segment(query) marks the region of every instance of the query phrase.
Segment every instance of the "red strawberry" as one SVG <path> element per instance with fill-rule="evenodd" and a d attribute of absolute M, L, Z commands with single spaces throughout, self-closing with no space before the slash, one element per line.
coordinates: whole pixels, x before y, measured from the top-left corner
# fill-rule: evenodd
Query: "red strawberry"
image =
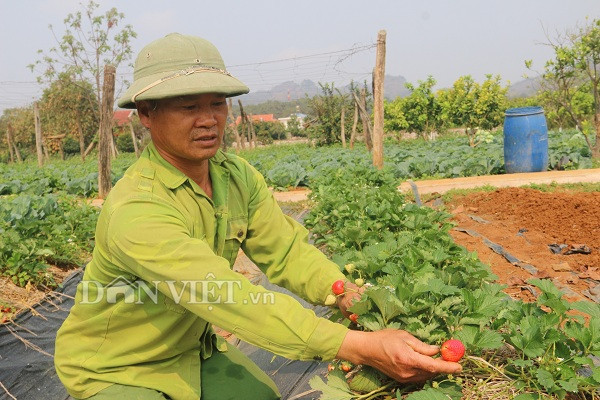
<path fill-rule="evenodd" d="M 352 314 L 348 317 L 353 323 L 358 324 L 358 315 L 354 313 Z"/>
<path fill-rule="evenodd" d="M 440 350 L 442 358 L 447 361 L 458 362 L 463 356 L 465 352 L 465 348 L 463 344 L 460 340 L 455 339 L 451 339 L 443 343 Z"/>
<path fill-rule="evenodd" d="M 344 285 L 344 281 L 340 280 L 336 280 L 332 285 L 332 291 L 335 295 L 339 295 L 343 294 L 345 290 Z"/>

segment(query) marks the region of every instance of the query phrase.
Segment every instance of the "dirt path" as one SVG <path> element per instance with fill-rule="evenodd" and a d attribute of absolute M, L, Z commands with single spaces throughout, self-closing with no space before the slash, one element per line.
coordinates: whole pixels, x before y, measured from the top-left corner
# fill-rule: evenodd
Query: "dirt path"
<path fill-rule="evenodd" d="M 583 169 L 581 170 L 559 171 L 551 171 L 531 173 L 525 173 L 494 175 L 456 178 L 435 180 L 425 180 L 413 182 L 417 186 L 419 194 L 434 193 L 443 193 L 452 189 L 468 189 L 480 187 L 488 185 L 495 187 L 517 187 L 530 184 L 573 183 L 591 183 L 600 182 L 600 169 Z M 412 190 L 411 186 L 409 182 L 405 182 L 399 187 L 401 191 L 407 192 Z"/>

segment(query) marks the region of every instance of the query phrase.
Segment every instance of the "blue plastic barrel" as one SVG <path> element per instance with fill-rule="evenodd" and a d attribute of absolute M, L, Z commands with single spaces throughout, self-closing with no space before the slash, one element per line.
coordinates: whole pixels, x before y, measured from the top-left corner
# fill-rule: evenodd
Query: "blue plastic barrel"
<path fill-rule="evenodd" d="M 503 131 L 504 135 L 504 153 L 505 169 L 507 173 L 534 172 L 546 171 L 548 164 L 548 135 L 546 119 L 542 107 L 524 107 L 508 109 L 505 113 L 504 127 Z"/>

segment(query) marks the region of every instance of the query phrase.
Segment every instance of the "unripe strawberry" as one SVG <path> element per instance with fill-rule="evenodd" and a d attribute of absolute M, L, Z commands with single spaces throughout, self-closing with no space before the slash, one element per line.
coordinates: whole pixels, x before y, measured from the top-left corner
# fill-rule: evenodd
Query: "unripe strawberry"
<path fill-rule="evenodd" d="M 356 278 L 358 279 L 355 279 L 355 283 L 358 287 L 362 287 L 363 286 L 365 282 L 364 283 L 364 279 L 360 278 Z"/>
<path fill-rule="evenodd" d="M 447 361 L 458 362 L 463 356 L 465 352 L 465 348 L 463 344 L 460 340 L 455 339 L 451 339 L 443 343 L 440 350 L 442 358 Z"/>
<path fill-rule="evenodd" d="M 324 305 L 328 306 L 332 306 L 332 305 L 336 304 L 336 300 L 337 300 L 335 296 L 330 294 L 329 296 L 328 294 L 325 300 Z"/>
<path fill-rule="evenodd" d="M 344 285 L 344 281 L 340 280 L 336 280 L 332 285 L 332 291 L 335 295 L 339 295 L 343 294 L 345 290 Z"/>
<path fill-rule="evenodd" d="M 352 369 L 352 365 L 348 362 L 343 362 L 341 366 L 341 369 L 342 371 L 347 373 L 348 372 Z"/>
<path fill-rule="evenodd" d="M 352 273 L 355 269 L 355 265 L 351 263 L 345 265 L 345 269 L 348 273 Z"/>

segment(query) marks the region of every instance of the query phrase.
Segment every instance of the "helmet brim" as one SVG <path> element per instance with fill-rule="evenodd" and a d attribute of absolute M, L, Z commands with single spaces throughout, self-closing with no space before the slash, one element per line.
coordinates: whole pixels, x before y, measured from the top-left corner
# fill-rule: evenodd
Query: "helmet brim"
<path fill-rule="evenodd" d="M 206 71 L 197 71 L 193 73 L 177 75 L 178 72 L 174 72 L 175 77 L 169 78 L 170 75 L 163 72 L 150 75 L 135 80 L 134 82 L 125 93 L 118 101 L 118 106 L 122 108 L 131 109 L 136 108 L 135 102 L 141 100 L 156 100 L 173 97 L 191 95 L 210 93 L 218 93 L 230 97 L 245 94 L 249 92 L 249 88 L 239 80 L 225 73 Z"/>

